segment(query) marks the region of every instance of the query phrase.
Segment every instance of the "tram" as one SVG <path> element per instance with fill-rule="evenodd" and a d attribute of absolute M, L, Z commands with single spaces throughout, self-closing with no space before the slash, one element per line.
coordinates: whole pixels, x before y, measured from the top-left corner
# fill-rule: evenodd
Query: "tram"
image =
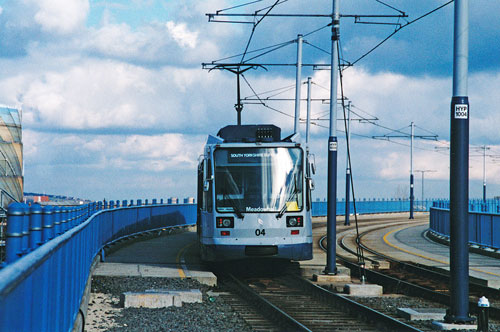
<path fill-rule="evenodd" d="M 312 260 L 311 191 L 314 185 L 311 175 L 314 170 L 314 163 L 310 161 L 306 150 L 299 140 L 299 135 L 293 135 L 281 140 L 281 129 L 273 125 L 230 125 L 221 129 L 216 136 L 209 135 L 198 168 L 198 192 L 197 231 L 201 258 L 205 261 L 223 261 L 254 257 L 269 257 L 296 260 Z"/>

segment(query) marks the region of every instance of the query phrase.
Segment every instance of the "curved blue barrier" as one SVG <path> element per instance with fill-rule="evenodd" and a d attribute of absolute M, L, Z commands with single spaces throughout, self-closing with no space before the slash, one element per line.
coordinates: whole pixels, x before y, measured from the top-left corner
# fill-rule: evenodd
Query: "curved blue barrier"
<path fill-rule="evenodd" d="M 493 248 L 500 248 L 500 214 L 492 213 L 473 212 L 469 211 L 469 241 L 470 243 Z M 450 231 L 449 208 L 433 207 L 430 210 L 430 229 L 434 232 L 446 237 L 450 237 Z"/>
<path fill-rule="evenodd" d="M 59 212 L 66 216 L 57 229 L 62 233 L 26 253 L 18 252 L 19 258 L 6 265 L 0 272 L 0 331 L 70 331 L 79 312 L 80 304 L 90 272 L 92 262 L 106 244 L 126 235 L 171 226 L 196 224 L 196 204 L 170 205 L 155 205 L 124 207 L 94 212 L 102 205 L 93 203 L 95 205 L 80 209 L 80 213 L 69 211 Z M 48 211 L 48 221 L 43 225 L 49 225 L 52 218 L 52 211 Z M 23 218 L 27 215 L 19 213 L 13 217 Z M 22 232 L 14 239 L 20 242 Z M 37 233 L 35 241 L 39 238 Z M 67 230 L 63 232 L 67 225 Z"/>

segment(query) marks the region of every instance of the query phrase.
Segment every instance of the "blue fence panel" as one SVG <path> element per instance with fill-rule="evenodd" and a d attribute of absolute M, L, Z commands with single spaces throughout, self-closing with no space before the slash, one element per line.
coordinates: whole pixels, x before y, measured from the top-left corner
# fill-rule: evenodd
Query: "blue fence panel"
<path fill-rule="evenodd" d="M 469 211 L 469 229 L 469 242 L 483 246 L 495 248 L 500 248 L 500 214 L 495 213 L 477 212 Z M 430 229 L 435 232 L 448 237 L 450 236 L 449 208 L 442 208 L 432 207 L 430 211 Z M 496 205 L 493 204 L 480 206 L 476 209 L 492 211 L 496 209 Z M 446 204 L 439 203 L 434 206 L 446 206 Z M 470 206 L 476 206 L 475 210 L 477 206 L 471 203 Z"/>
<path fill-rule="evenodd" d="M 383 213 L 410 212 L 410 201 L 408 200 L 391 199 L 371 200 L 362 199 L 356 201 L 356 212 L 359 214 Z M 312 201 L 312 216 L 327 216 L 327 201 Z M 423 201 L 414 201 L 414 211 L 429 211 L 430 207 L 432 207 L 434 202 L 433 200 L 427 200 Z M 345 215 L 345 200 L 337 201 L 337 215 Z M 350 214 L 354 214 L 354 205 L 351 200 L 350 207 Z"/>
<path fill-rule="evenodd" d="M 68 225 L 76 225 L 62 234 L 42 244 L 34 250 L 8 264 L 0 270 L 0 331 L 70 331 L 77 316 L 93 260 L 106 244 L 118 238 L 129 234 L 168 226 L 194 224 L 196 219 L 196 204 L 174 205 L 138 206 L 98 211 L 85 220 L 91 213 L 96 211 L 97 205 L 68 211 L 59 215 L 67 215 Z"/>

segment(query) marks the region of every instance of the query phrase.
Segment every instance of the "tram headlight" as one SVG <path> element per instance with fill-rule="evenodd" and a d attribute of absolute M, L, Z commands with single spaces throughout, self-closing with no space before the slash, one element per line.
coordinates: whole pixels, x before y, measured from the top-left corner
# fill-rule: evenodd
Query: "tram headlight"
<path fill-rule="evenodd" d="M 303 217 L 301 216 L 287 216 L 286 223 L 287 227 L 303 227 Z"/>
<path fill-rule="evenodd" d="M 219 228 L 234 228 L 234 218 L 232 217 L 217 217 L 216 220 L 216 227 Z"/>

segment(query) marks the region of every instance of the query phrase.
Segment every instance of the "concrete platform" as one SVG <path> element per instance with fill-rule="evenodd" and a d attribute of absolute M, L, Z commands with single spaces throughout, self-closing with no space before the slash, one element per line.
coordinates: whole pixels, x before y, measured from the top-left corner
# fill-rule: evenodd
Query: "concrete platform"
<path fill-rule="evenodd" d="M 397 313 L 399 316 L 409 320 L 436 320 L 434 321 L 444 320 L 446 313 L 446 308 L 397 308 Z"/>
<path fill-rule="evenodd" d="M 379 285 L 373 284 L 345 284 L 344 289 L 345 293 L 351 296 L 382 296 L 383 294 L 383 287 Z"/>
<path fill-rule="evenodd" d="M 93 274 L 95 276 L 120 277 L 148 277 L 189 279 L 193 279 L 210 286 L 215 286 L 217 283 L 217 278 L 200 260 L 198 254 L 195 228 L 189 228 L 186 232 L 172 235 L 166 235 L 138 242 L 134 242 L 119 249 L 105 257 L 105 261 L 99 263 Z"/>
<path fill-rule="evenodd" d="M 409 224 L 405 226 L 396 226 L 367 234 L 363 239 L 364 244 L 384 254 L 404 261 L 408 261 L 424 265 L 428 265 L 441 270 L 445 273 L 449 273 L 449 246 L 433 241 L 426 236 L 426 230 L 429 228 L 428 219 L 421 222 L 416 220 L 414 224 Z M 475 282 L 493 288 L 500 288 L 500 260 L 496 258 L 471 252 L 469 254 L 469 277 L 471 282 Z"/>
<path fill-rule="evenodd" d="M 341 284 L 350 283 L 351 281 L 350 270 L 347 268 L 342 266 L 338 266 L 337 269 L 337 273 L 336 275 L 332 275 L 320 273 L 314 273 L 312 276 L 312 280 L 317 283 L 322 285 L 327 284 Z M 324 271 L 324 266 L 323 269 Z"/>
<path fill-rule="evenodd" d="M 475 324 L 454 324 L 435 321 L 433 322 L 432 323 L 432 328 L 436 330 L 449 330 L 449 331 L 453 330 L 457 331 L 464 330 L 471 330 L 476 331 L 477 329 L 477 325 Z"/>
<path fill-rule="evenodd" d="M 202 303 L 202 294 L 200 290 L 196 289 L 191 290 L 148 290 L 145 292 L 134 293 L 136 292 L 127 292 L 122 294 L 120 298 L 120 303 L 122 307 L 127 308 L 131 307 L 136 308 L 161 308 L 173 306 L 177 307 L 181 307 L 183 303 Z"/>

